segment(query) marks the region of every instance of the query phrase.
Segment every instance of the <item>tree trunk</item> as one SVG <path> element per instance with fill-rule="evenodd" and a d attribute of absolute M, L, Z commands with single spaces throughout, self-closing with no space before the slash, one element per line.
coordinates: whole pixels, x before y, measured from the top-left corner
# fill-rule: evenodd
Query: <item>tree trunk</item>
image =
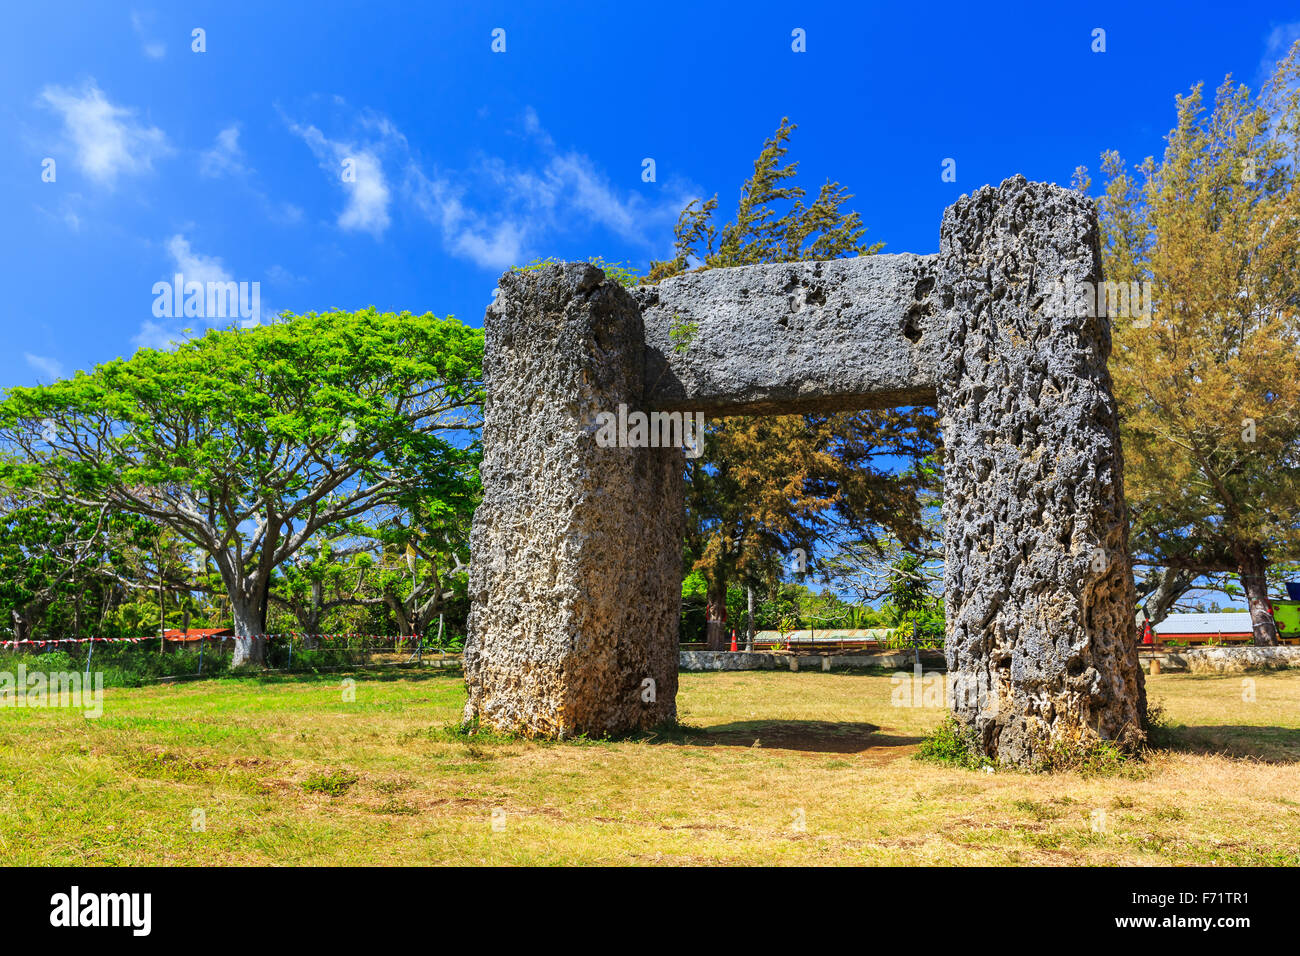
<path fill-rule="evenodd" d="M 323 587 L 321 581 L 313 581 L 311 585 L 311 594 L 308 607 L 304 615 L 300 618 L 300 622 L 304 628 L 303 649 L 316 649 L 318 642 L 317 635 L 321 634 L 321 622 L 323 615 Z"/>
<path fill-rule="evenodd" d="M 234 650 L 231 663 L 232 668 L 263 666 L 265 661 L 265 639 L 262 623 L 265 612 L 264 608 L 256 608 L 252 602 L 243 601 L 232 594 L 231 599 L 235 633 Z"/>
<path fill-rule="evenodd" d="M 1252 623 L 1254 645 L 1278 646 L 1278 634 L 1267 593 L 1266 562 L 1261 545 L 1254 543 L 1235 547 L 1234 552 L 1238 563 L 1239 575 L 1246 596 Z"/>
<path fill-rule="evenodd" d="M 708 650 L 724 650 L 729 646 L 726 641 L 726 590 L 725 581 L 711 582 L 708 587 L 706 613 L 706 645 Z"/>
<path fill-rule="evenodd" d="M 752 652 L 754 649 L 755 627 L 755 595 L 752 586 L 747 586 L 747 613 L 746 636 L 746 650 Z"/>
<path fill-rule="evenodd" d="M 1178 568 L 1163 568 L 1152 571 L 1147 580 L 1147 584 L 1154 582 L 1154 587 L 1143 598 L 1142 605 L 1150 624 L 1154 627 L 1166 619 L 1176 603 L 1191 587 L 1198 576 L 1196 572 Z"/>
<path fill-rule="evenodd" d="M 27 618 L 17 610 L 11 610 L 11 615 L 14 639 L 17 643 L 28 639 L 29 633 L 29 626 Z M 21 646 L 15 644 L 15 651 L 24 650 Z"/>
<path fill-rule="evenodd" d="M 385 601 L 394 615 L 398 627 L 399 635 L 403 637 L 409 637 L 413 632 L 412 623 L 404 602 L 392 594 L 385 594 Z"/>

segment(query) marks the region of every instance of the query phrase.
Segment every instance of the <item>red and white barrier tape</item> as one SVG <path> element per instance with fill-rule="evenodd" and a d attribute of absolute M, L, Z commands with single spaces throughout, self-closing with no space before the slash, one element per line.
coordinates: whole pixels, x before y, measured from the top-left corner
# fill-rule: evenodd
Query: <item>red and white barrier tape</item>
<path fill-rule="evenodd" d="M 301 639 L 332 640 L 347 639 L 372 639 L 404 643 L 420 639 L 421 635 L 392 636 L 354 633 L 344 634 L 307 634 L 295 632 L 280 634 L 272 634 L 260 635 L 264 640 Z M 0 647 L 14 647 L 22 645 L 42 645 L 72 643 L 138 643 L 155 640 L 152 636 L 137 637 L 63 638 L 31 639 L 0 641 Z M 186 643 L 200 639 L 233 640 L 248 640 L 248 636 L 214 635 L 207 638 L 197 638 L 186 640 L 177 640 L 173 643 Z"/>
<path fill-rule="evenodd" d="M 0 646 L 37 645 L 68 643 L 137 643 L 154 639 L 150 637 L 123 637 L 119 638 L 61 638 L 12 640 L 0 642 Z"/>

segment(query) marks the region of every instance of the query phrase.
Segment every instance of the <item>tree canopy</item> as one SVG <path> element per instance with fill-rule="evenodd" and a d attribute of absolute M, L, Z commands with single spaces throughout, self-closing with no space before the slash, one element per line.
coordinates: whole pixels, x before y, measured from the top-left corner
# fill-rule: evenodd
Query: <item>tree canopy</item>
<path fill-rule="evenodd" d="M 371 310 L 311 313 L 249 330 L 213 330 L 170 351 L 148 349 L 47 386 L 9 389 L 0 405 L 0 440 L 12 454 L 0 463 L 0 485 L 78 506 L 139 516 L 170 530 L 211 559 L 226 590 L 240 643 L 235 662 L 260 662 L 270 588 L 276 570 L 313 540 L 341 534 L 382 507 L 408 504 L 417 494 L 465 481 L 475 459 L 482 357 L 482 333 L 451 319 Z"/>
<path fill-rule="evenodd" d="M 1148 156 L 1132 173 L 1115 151 L 1102 156 L 1107 183 L 1100 204 L 1105 274 L 1110 281 L 1150 283 L 1154 315 L 1114 316 L 1113 376 L 1121 413 L 1128 500 L 1138 561 L 1153 569 L 1149 588 L 1162 612 L 1201 575 L 1232 571 L 1238 574 L 1253 617 L 1257 643 L 1276 643 L 1277 636 L 1268 604 L 1266 574 L 1271 563 L 1300 557 L 1300 290 L 1300 196 L 1295 189 L 1300 150 L 1300 47 L 1297 43 L 1258 96 L 1226 78 L 1207 111 L 1200 84 L 1176 101 L 1177 118 L 1160 161 Z M 1088 187 L 1086 171 L 1079 171 L 1077 184 Z"/>

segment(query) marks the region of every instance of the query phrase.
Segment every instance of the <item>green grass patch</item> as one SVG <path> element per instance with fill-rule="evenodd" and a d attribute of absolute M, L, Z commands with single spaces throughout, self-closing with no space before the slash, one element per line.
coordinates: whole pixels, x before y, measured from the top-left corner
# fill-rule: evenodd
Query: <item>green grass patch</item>
<path fill-rule="evenodd" d="M 325 773 L 314 774 L 305 779 L 300 785 L 302 790 L 309 793 L 319 793 L 334 797 L 344 796 L 358 781 L 358 776 L 348 771 L 336 769 Z"/>

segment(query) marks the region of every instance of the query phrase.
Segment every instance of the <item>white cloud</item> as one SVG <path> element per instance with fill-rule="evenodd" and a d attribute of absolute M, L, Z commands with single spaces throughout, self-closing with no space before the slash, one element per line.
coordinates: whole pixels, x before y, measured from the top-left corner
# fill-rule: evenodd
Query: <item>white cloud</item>
<path fill-rule="evenodd" d="M 620 191 L 585 153 L 559 150 L 531 106 L 522 115 L 519 128 L 539 156 L 529 164 L 484 155 L 469 169 L 453 172 L 425 169 L 403 134 L 388 118 L 363 112 L 352 119 L 364 142 L 328 139 L 316 126 L 286 121 L 291 131 L 311 147 L 323 169 L 350 189 L 347 205 L 338 216 L 339 227 L 380 233 L 390 225 L 390 204 L 395 195 L 410 209 L 439 229 L 446 251 L 486 269 L 498 270 L 534 259 L 561 234 L 598 227 L 651 254 L 666 254 L 671 247 L 672 230 L 681 209 L 695 196 L 691 190 L 670 186 L 641 189 L 639 162 L 628 172 L 629 188 Z M 390 186 L 379 157 L 404 171 L 400 181 Z M 350 158 L 357 183 L 342 183 L 342 163 Z"/>
<path fill-rule="evenodd" d="M 24 352 L 24 358 L 28 365 L 46 379 L 52 381 L 63 377 L 63 366 L 56 359 Z"/>
<path fill-rule="evenodd" d="M 408 193 L 415 208 L 442 229 L 447 250 L 486 268 L 501 269 L 534 259 L 544 243 L 580 225 L 597 225 L 649 252 L 662 250 L 681 209 L 694 197 L 689 190 L 663 189 L 652 200 L 632 189 L 620 192 L 584 153 L 558 150 L 531 106 L 523 114 L 522 128 L 543 152 L 542 162 L 531 167 L 514 165 L 495 157 L 484 157 L 475 169 L 457 176 L 455 186 L 449 176 L 427 176 L 413 162 L 407 174 Z"/>
<path fill-rule="evenodd" d="M 159 323 L 152 320 L 147 320 L 142 323 L 139 331 L 131 340 L 137 347 L 167 350 L 189 337 L 181 331 L 165 327 Z"/>
<path fill-rule="evenodd" d="M 220 258 L 203 255 L 194 251 L 189 241 L 182 234 L 176 234 L 166 241 L 165 246 L 172 263 L 172 268 L 165 281 L 172 282 L 176 272 L 182 273 L 184 283 L 197 282 L 205 286 L 209 282 L 224 282 L 233 281 L 233 277 L 225 268 Z M 195 324 L 206 322 L 201 318 L 178 318 L 168 325 L 151 319 L 143 322 L 139 331 L 132 340 L 137 346 L 162 349 L 168 348 L 191 337 L 185 330 L 189 329 L 200 335 L 202 330 L 194 329 Z"/>
<path fill-rule="evenodd" d="M 268 279 L 275 283 L 285 285 L 296 284 L 305 281 L 303 277 L 294 274 L 279 264 L 274 264 L 268 268 L 266 274 Z"/>
<path fill-rule="evenodd" d="M 131 15 L 132 28 L 142 42 L 142 50 L 146 56 L 152 59 L 162 59 L 166 53 L 166 46 L 161 42 L 147 38 L 146 33 L 146 19 L 152 19 L 152 14 L 145 16 L 133 11 Z"/>
<path fill-rule="evenodd" d="M 90 178 L 111 187 L 120 174 L 137 174 L 152 170 L 154 160 L 170 154 L 171 149 L 162 130 L 136 122 L 133 110 L 112 104 L 91 78 L 80 92 L 53 85 L 45 87 L 40 97 L 43 102 L 62 116 L 65 132 L 76 152 L 78 162 Z"/>
<path fill-rule="evenodd" d="M 542 128 L 538 114 L 533 106 L 527 106 L 524 113 L 523 122 L 525 132 L 538 140 L 541 144 L 549 149 L 554 147 L 554 141 L 546 131 Z"/>
<path fill-rule="evenodd" d="M 239 144 L 240 131 L 238 125 L 232 125 L 223 129 L 217 134 L 213 146 L 200 154 L 200 173 L 205 176 L 216 178 L 226 175 L 242 175 L 249 172 L 243 161 L 244 154 Z"/>
<path fill-rule="evenodd" d="M 1283 56 L 1296 41 L 1300 39 L 1300 22 L 1278 25 L 1271 32 L 1266 42 L 1266 55 L 1277 57 Z"/>
<path fill-rule="evenodd" d="M 338 227 L 347 230 L 366 231 L 379 238 L 390 224 L 389 208 L 391 193 L 384 174 L 382 162 L 372 147 L 328 139 L 316 126 L 302 126 L 291 123 L 290 130 L 304 140 L 316 156 L 321 168 L 343 188 L 348 198 L 337 220 Z M 391 138 L 398 134 L 386 121 L 380 130 L 381 134 Z"/>
<path fill-rule="evenodd" d="M 1271 76 L 1278 60 L 1286 56 L 1293 44 L 1300 39 L 1300 21 L 1279 25 L 1273 28 L 1265 42 L 1265 51 L 1260 63 L 1260 83 L 1267 81 Z"/>
<path fill-rule="evenodd" d="M 455 255 L 467 259 L 484 268 L 502 269 L 525 262 L 524 236 L 527 226 L 522 222 L 505 215 L 493 216 L 494 225 L 484 216 L 469 209 L 462 202 L 460 192 L 444 179 L 430 179 L 414 164 L 408 168 L 408 194 L 415 208 L 441 229 L 446 248 Z"/>
<path fill-rule="evenodd" d="M 202 255 L 193 250 L 190 243 L 183 235 L 176 234 L 167 241 L 166 248 L 173 261 L 176 270 L 184 275 L 186 282 L 195 281 L 200 283 L 233 281 L 233 276 L 225 269 L 220 258 Z"/>

